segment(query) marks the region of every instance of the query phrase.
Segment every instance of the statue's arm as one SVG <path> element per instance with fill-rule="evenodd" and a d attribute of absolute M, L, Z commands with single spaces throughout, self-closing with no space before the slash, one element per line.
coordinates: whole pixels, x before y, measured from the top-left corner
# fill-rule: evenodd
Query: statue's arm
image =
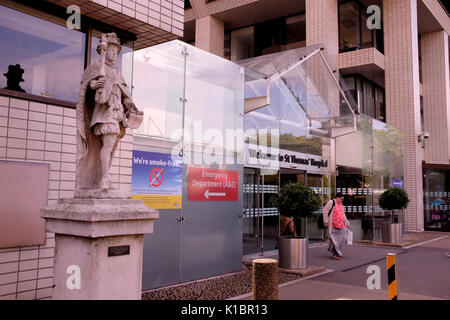
<path fill-rule="evenodd" d="M 98 86 L 98 81 L 96 80 L 91 80 L 90 83 L 90 88 L 93 90 L 97 90 L 101 87 Z"/>
<path fill-rule="evenodd" d="M 139 111 L 134 103 L 131 95 L 126 86 L 127 85 L 120 84 L 122 85 L 119 85 L 122 92 L 122 101 L 124 106 L 131 112 L 138 113 Z"/>

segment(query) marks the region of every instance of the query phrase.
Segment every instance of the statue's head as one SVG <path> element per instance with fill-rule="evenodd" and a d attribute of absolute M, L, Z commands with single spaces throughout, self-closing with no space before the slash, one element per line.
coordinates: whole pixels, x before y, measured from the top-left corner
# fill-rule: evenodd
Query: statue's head
<path fill-rule="evenodd" d="M 107 33 L 109 34 L 104 34 L 102 35 L 100 44 L 97 47 L 97 52 L 100 54 L 102 48 L 105 48 L 105 42 L 106 44 L 106 57 L 105 57 L 108 62 L 115 62 L 116 59 L 118 54 L 121 50 L 121 47 L 120 40 L 115 33 Z"/>
<path fill-rule="evenodd" d="M 105 59 L 108 63 L 112 64 L 116 61 L 119 50 L 116 46 L 108 46 L 106 52 Z"/>
<path fill-rule="evenodd" d="M 24 82 L 24 78 L 23 80 L 22 76 L 24 72 L 24 71 L 19 64 L 15 64 L 17 65 L 9 65 L 8 70 L 8 72 L 3 74 L 7 79 L 8 83 L 15 84 L 13 85 L 18 85 L 21 83 L 19 82 Z"/>

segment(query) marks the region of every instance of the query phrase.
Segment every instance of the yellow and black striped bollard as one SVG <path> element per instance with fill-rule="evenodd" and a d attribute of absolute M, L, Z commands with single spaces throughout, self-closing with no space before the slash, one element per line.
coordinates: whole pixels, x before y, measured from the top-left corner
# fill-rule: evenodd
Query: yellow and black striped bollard
<path fill-rule="evenodd" d="M 388 288 L 389 300 L 398 300 L 397 281 L 397 277 L 395 259 L 396 254 L 391 253 L 387 253 L 387 262 L 388 284 Z"/>

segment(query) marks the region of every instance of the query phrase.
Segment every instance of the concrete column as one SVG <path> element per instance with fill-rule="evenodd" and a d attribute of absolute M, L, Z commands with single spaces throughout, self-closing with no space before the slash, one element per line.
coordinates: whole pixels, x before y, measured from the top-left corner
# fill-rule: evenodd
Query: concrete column
<path fill-rule="evenodd" d="M 450 150 L 449 146 L 450 138 L 450 90 L 449 67 L 449 45 L 448 36 L 444 30 L 423 34 L 421 38 L 422 66 L 423 101 L 424 117 L 424 129 L 431 135 L 425 142 L 425 161 L 428 163 L 443 164 L 448 164 L 450 157 Z"/>
<path fill-rule="evenodd" d="M 420 112 L 420 94 L 418 48 L 417 0 L 383 0 L 384 33 L 385 77 L 386 108 L 387 123 L 401 130 L 403 134 L 404 176 L 404 185 L 410 199 L 409 207 L 405 210 L 406 230 L 421 231 L 424 227 L 422 172 L 422 164 L 421 147 L 417 137 L 421 133 Z"/>
<path fill-rule="evenodd" d="M 306 42 L 307 46 L 311 45 L 320 44 L 324 45 L 334 65 L 337 66 L 337 60 L 339 52 L 338 14 L 338 0 L 306 0 Z"/>
<path fill-rule="evenodd" d="M 221 57 L 223 57 L 224 53 L 224 22 L 214 17 L 210 16 L 206 16 L 196 20 L 195 46 L 199 48 L 212 53 Z"/>
<path fill-rule="evenodd" d="M 326 50 L 327 56 L 334 68 L 338 67 L 339 42 L 338 23 L 338 0 L 306 0 L 306 44 L 307 46 L 320 44 L 324 46 Z M 337 87 L 328 71 L 318 56 L 316 56 L 306 63 L 306 69 L 311 76 L 319 92 L 327 103 L 333 115 L 339 115 L 339 92 Z"/>

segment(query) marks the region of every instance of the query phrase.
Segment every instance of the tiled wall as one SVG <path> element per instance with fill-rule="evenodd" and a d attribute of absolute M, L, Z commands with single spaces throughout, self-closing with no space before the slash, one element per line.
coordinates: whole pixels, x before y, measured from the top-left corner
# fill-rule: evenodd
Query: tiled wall
<path fill-rule="evenodd" d="M 77 5 L 81 8 L 81 13 L 92 18 L 128 31 L 134 33 L 137 37 L 137 41 L 135 41 L 135 49 L 139 49 L 178 38 L 183 36 L 184 24 L 184 0 L 45 0 L 66 8 L 71 5 Z"/>
<path fill-rule="evenodd" d="M 195 46 L 199 48 L 219 56 L 223 58 L 224 52 L 224 22 L 214 17 L 210 16 L 206 16 L 201 18 L 196 21 L 196 27 Z"/>
<path fill-rule="evenodd" d="M 426 163 L 445 164 L 449 163 L 450 155 L 449 145 L 450 104 L 449 57 L 449 48 L 448 35 L 442 30 L 421 35 L 422 72 L 423 92 L 424 124 L 425 131 L 429 132 L 430 136 L 425 142 L 425 159 Z"/>
<path fill-rule="evenodd" d="M 450 20 L 447 13 L 446 12 L 442 5 L 443 4 L 447 2 L 446 0 L 421 0 L 422 2 L 432 14 L 434 17 L 436 19 L 446 32 L 448 34 L 450 34 Z"/>
<path fill-rule="evenodd" d="M 193 20 L 210 15 L 211 15 L 237 7 L 247 5 L 261 0 L 217 0 L 206 3 L 206 0 L 190 0 L 191 6 L 192 4 L 192 9 L 186 10 L 186 17 L 185 21 L 189 21 Z M 276 7 L 276 2 L 272 1 L 270 4 Z M 271 10 L 268 6 L 266 10 Z"/>
<path fill-rule="evenodd" d="M 339 40 L 338 33 L 338 9 L 337 0 L 306 0 L 306 44 L 307 46 L 320 44 L 324 46 L 327 53 L 326 57 L 334 68 L 338 67 Z M 327 103 L 333 115 L 339 115 L 339 91 L 333 80 L 329 75 L 329 71 L 324 69 L 323 64 L 319 59 L 314 58 L 309 62 L 307 62 L 306 67 L 319 91 Z"/>
<path fill-rule="evenodd" d="M 384 55 L 374 48 L 365 49 L 347 52 L 339 54 L 338 59 L 338 64 L 340 69 L 373 64 L 384 71 Z"/>
<path fill-rule="evenodd" d="M 49 189 L 48 204 L 53 204 L 60 198 L 73 197 L 75 184 L 76 153 L 76 128 L 75 109 L 54 105 L 50 105 L 19 99 L 0 96 L 0 160 L 50 163 Z M 0 299 L 42 299 L 51 298 L 53 281 L 54 234 L 47 232 L 46 243 L 38 246 L 0 249 Z M 131 161 L 133 145 L 133 135 L 127 134 L 121 141 L 111 168 L 112 180 L 117 188 L 129 192 L 131 188 Z"/>
<path fill-rule="evenodd" d="M 417 0 L 383 0 L 384 35 L 385 75 L 386 109 L 387 122 L 402 131 L 404 136 L 404 175 L 405 187 L 411 202 L 406 210 L 406 230 L 419 231 L 424 229 L 423 206 L 422 163 L 422 150 L 417 138 L 421 131 L 420 116 L 420 96 L 419 73 L 418 46 L 417 5 Z"/>

